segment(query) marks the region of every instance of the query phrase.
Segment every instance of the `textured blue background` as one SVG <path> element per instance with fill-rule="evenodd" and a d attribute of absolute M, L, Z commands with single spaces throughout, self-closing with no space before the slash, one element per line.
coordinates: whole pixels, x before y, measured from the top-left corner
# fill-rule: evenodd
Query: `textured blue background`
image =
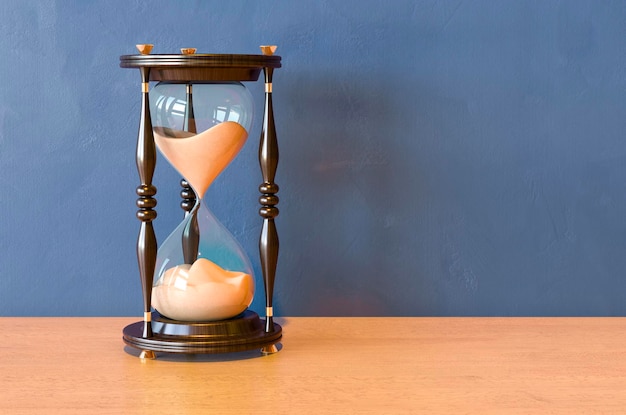
<path fill-rule="evenodd" d="M 274 78 L 274 99 L 281 153 L 278 176 L 281 215 L 277 218 L 281 247 L 275 299 L 277 315 L 626 315 L 626 136 L 626 2 L 617 1 L 288 1 L 101 1 L 1 0 L 0 9 L 0 315 L 141 315 L 141 292 L 134 249 L 139 222 L 134 218 L 137 178 L 134 159 L 140 96 L 139 71 L 118 68 L 120 54 L 133 54 L 135 43 L 155 43 L 154 53 L 176 53 L 180 47 L 195 47 L 205 53 L 257 53 L 259 44 L 277 44 L 284 63 Z M 260 123 L 239 157 L 216 182 L 208 194 L 214 213 L 239 238 L 259 273 L 257 243 L 261 221 L 257 214 L 260 176 L 256 155 Z M 160 158 L 154 180 L 159 190 L 157 236 L 161 242 L 180 220 L 178 175 Z M 260 83 L 250 85 L 260 111 L 263 91 Z M 262 283 L 259 288 L 253 309 L 262 310 Z"/>

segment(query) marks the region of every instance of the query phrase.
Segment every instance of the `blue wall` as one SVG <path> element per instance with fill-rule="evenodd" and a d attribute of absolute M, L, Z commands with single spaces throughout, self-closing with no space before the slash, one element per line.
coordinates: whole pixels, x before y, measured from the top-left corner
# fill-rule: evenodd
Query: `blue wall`
<path fill-rule="evenodd" d="M 277 218 L 281 243 L 275 305 L 277 315 L 626 315 L 626 3 L 615 1 L 281 1 L 103 1 L 2 0 L 0 10 L 0 315 L 141 315 L 141 291 L 134 251 L 138 227 L 134 190 L 138 183 L 134 160 L 140 92 L 138 71 L 118 68 L 120 54 L 135 54 L 135 43 L 155 43 L 154 53 L 176 53 L 180 47 L 195 47 L 206 53 L 257 53 L 259 44 L 277 44 L 284 63 L 274 78 L 274 99 L 281 153 L 278 176 L 281 215 Z M 260 274 L 256 248 L 261 221 L 257 214 L 260 174 L 256 157 L 260 125 L 255 128 L 243 152 L 210 189 L 208 199 L 217 217 L 239 238 Z M 180 220 L 178 175 L 160 158 L 156 175 L 159 218 L 154 222 L 161 242 Z M 261 83 L 249 85 L 261 109 L 263 92 Z M 253 308 L 262 310 L 262 283 L 259 289 Z"/>

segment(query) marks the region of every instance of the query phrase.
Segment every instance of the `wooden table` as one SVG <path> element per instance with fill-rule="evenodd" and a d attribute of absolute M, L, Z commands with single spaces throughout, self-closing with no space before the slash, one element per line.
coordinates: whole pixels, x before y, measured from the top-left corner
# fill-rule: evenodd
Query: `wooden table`
<path fill-rule="evenodd" d="M 0 414 L 12 415 L 59 414 L 151 414 L 431 414 L 553 414 L 626 413 L 626 318 L 277 318 L 284 329 L 283 349 L 275 355 L 253 358 L 246 352 L 236 361 L 233 356 L 161 356 L 156 360 L 141 361 L 126 349 L 121 340 L 121 329 L 137 318 L 0 318 L 4 335 L 0 345 Z"/>

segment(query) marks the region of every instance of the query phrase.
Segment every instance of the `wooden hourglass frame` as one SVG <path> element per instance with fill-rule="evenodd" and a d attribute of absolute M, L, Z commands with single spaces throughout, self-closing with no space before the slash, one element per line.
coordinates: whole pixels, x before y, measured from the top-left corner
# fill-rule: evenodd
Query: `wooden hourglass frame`
<path fill-rule="evenodd" d="M 281 67 L 281 57 L 274 55 L 275 46 L 261 46 L 262 55 L 196 54 L 194 49 L 181 49 L 182 54 L 150 55 L 151 45 L 137 45 L 140 55 L 124 55 L 120 57 L 120 67 L 125 68 L 138 68 L 141 76 L 142 99 L 136 158 L 140 184 L 137 188 L 137 218 L 141 221 L 137 244 L 137 256 L 142 287 L 144 316 L 143 320 L 129 325 L 123 329 L 123 340 L 127 345 L 140 350 L 140 358 L 156 358 L 156 352 L 177 353 L 227 353 L 258 349 L 264 354 L 276 353 L 283 329 L 273 321 L 273 293 L 279 245 L 274 219 L 278 214 L 278 187 L 274 181 L 278 162 L 278 146 L 274 122 L 272 98 L 272 79 L 274 69 Z M 150 111 L 150 81 L 161 81 L 187 84 L 187 91 L 184 130 L 194 134 L 196 129 L 193 113 L 193 97 L 191 85 L 195 82 L 234 82 L 257 81 L 262 70 L 265 78 L 265 100 L 262 132 L 260 137 L 259 160 L 263 181 L 259 188 L 261 205 L 259 213 L 263 221 L 259 245 L 261 267 L 263 275 L 266 303 L 265 322 L 254 312 L 248 309 L 235 317 L 213 321 L 180 321 L 167 318 L 152 310 L 152 293 L 157 255 L 157 243 L 152 222 L 157 217 L 155 197 L 157 190 L 152 181 L 156 165 L 156 147 Z M 184 178 L 181 182 L 181 207 L 189 214 L 198 196 Z"/>

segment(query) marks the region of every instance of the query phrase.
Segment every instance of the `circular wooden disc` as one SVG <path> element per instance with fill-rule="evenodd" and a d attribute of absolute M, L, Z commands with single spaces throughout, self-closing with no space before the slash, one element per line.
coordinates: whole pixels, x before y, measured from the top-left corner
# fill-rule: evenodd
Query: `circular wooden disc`
<path fill-rule="evenodd" d="M 143 321 L 137 322 L 125 327 L 123 331 L 123 339 L 126 344 L 137 349 L 159 352 L 180 353 L 229 353 L 257 349 L 278 343 L 282 336 L 282 327 L 274 322 L 274 332 L 266 333 L 264 329 L 264 323 L 255 312 L 247 310 L 233 319 L 209 322 L 185 322 L 170 320 L 155 313 L 155 317 L 152 322 L 153 337 L 147 338 L 142 338 Z"/>
<path fill-rule="evenodd" d="M 154 55 L 124 55 L 120 57 L 120 67 L 125 68 L 138 68 L 145 67 L 150 68 L 149 81 L 234 81 L 256 81 L 263 67 L 276 68 L 281 67 L 281 56 L 218 54 L 169 55 L 161 54 Z"/>

